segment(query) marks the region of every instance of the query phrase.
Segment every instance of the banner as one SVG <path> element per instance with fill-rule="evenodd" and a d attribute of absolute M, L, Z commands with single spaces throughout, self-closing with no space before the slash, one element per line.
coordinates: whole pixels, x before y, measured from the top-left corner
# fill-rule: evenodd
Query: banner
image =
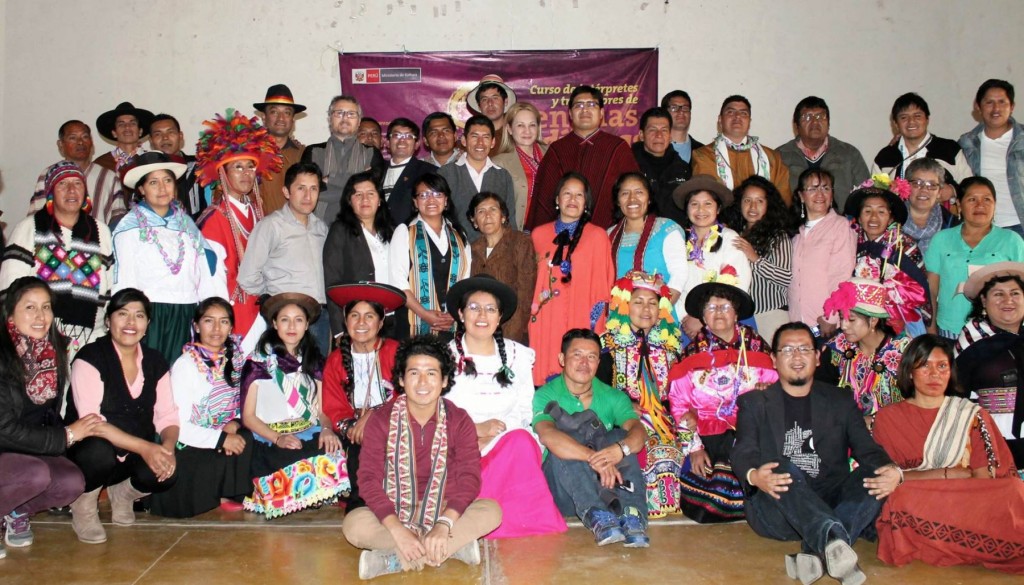
<path fill-rule="evenodd" d="M 430 112 L 441 111 L 451 114 L 460 129 L 472 113 L 466 105 L 466 96 L 486 74 L 496 74 L 515 91 L 517 101 L 531 102 L 541 113 L 541 136 L 549 143 L 571 131 L 568 107 L 569 96 L 574 87 L 581 84 L 594 86 L 601 90 L 605 100 L 603 129 L 632 142 L 636 140 L 640 115 L 658 102 L 658 49 L 597 49 L 592 50 L 464 52 L 396 53 L 357 53 L 339 54 L 342 93 L 357 97 L 365 115 L 377 119 L 386 131 L 387 124 L 396 117 L 406 117 L 419 124 Z"/>

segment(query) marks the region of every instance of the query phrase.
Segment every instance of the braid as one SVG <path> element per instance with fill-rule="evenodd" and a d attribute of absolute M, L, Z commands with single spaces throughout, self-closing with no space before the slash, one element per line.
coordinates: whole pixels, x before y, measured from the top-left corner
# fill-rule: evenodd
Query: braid
<path fill-rule="evenodd" d="M 495 332 L 494 337 L 497 348 L 501 361 L 501 367 L 495 377 L 501 387 L 505 388 L 510 386 L 515 376 L 509 367 L 506 353 L 505 342 L 500 324 Z"/>
<path fill-rule="evenodd" d="M 346 332 L 339 337 L 339 349 L 341 353 L 342 361 L 342 368 L 346 375 L 345 391 L 348 396 L 354 396 L 355 385 L 353 359 L 351 344 L 351 339 Z"/>
<path fill-rule="evenodd" d="M 463 341 L 465 333 L 465 325 L 460 321 L 457 325 L 456 333 L 454 337 L 457 353 L 457 357 L 456 372 L 463 373 L 468 376 L 475 377 L 477 373 L 474 361 L 470 358 L 465 357 L 465 352 L 463 348 Z"/>
<path fill-rule="evenodd" d="M 224 352 L 225 365 L 224 368 L 224 379 L 229 385 L 234 386 L 240 381 L 237 378 L 242 372 L 235 372 L 233 365 L 233 358 L 236 350 L 234 342 L 229 336 L 225 345 Z"/>
<path fill-rule="evenodd" d="M 582 236 L 584 229 L 590 218 L 590 212 L 585 210 L 580 219 L 576 229 L 569 243 L 568 250 L 566 254 L 565 261 L 569 263 L 570 269 L 561 279 L 562 283 L 568 284 L 572 280 L 571 261 L 572 255 L 578 244 Z"/>

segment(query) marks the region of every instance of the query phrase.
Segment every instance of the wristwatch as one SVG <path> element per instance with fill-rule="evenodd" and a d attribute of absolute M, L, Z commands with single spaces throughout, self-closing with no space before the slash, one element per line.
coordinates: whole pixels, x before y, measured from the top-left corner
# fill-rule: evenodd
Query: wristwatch
<path fill-rule="evenodd" d="M 618 441 L 617 444 L 620 448 L 622 452 L 624 457 L 631 455 L 631 450 L 624 440 L 622 441 Z"/>

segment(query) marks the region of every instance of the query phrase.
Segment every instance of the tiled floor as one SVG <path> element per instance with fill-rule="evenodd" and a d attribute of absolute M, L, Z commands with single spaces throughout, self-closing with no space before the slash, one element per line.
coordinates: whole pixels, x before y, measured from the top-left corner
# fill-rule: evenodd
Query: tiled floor
<path fill-rule="evenodd" d="M 33 523 L 37 543 L 25 549 L 8 549 L 8 558 L 0 561 L 0 583 L 6 585 L 65 584 L 175 584 L 204 585 L 349 583 L 357 580 L 358 552 L 346 543 L 340 531 L 342 512 L 337 508 L 324 508 L 268 522 L 252 514 L 213 512 L 187 522 L 153 518 L 141 513 L 138 525 L 126 528 L 107 525 L 109 542 L 101 545 L 85 545 L 76 540 L 66 519 L 40 514 Z M 438 569 L 377 579 L 382 585 L 392 583 L 453 585 L 467 583 L 520 585 L 673 582 L 695 585 L 755 583 L 792 585 L 783 568 L 783 555 L 796 550 L 796 544 L 769 541 L 755 536 L 745 523 L 717 526 L 695 526 L 678 518 L 654 522 L 651 529 L 652 548 L 632 551 L 615 545 L 597 549 L 589 533 L 577 524 L 563 535 L 486 542 L 480 567 L 469 567 L 453 560 Z M 859 542 L 856 547 L 869 583 L 949 585 L 960 583 L 977 585 L 1021 583 L 1019 578 L 976 567 L 935 568 L 918 563 L 899 569 L 886 566 L 876 559 L 874 544 Z M 827 578 L 819 583 L 835 583 Z"/>

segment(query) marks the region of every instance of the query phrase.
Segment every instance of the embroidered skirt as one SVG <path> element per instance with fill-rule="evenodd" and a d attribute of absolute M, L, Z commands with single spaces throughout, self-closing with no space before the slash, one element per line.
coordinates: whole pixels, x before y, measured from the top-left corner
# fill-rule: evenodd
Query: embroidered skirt
<path fill-rule="evenodd" d="M 269 520 L 331 501 L 349 491 L 350 485 L 344 454 L 322 453 L 318 446 L 318 436 L 310 440 L 303 440 L 301 449 L 283 449 L 262 441 L 256 441 L 252 465 L 253 495 L 245 499 L 244 506 L 246 510 L 262 514 Z"/>

